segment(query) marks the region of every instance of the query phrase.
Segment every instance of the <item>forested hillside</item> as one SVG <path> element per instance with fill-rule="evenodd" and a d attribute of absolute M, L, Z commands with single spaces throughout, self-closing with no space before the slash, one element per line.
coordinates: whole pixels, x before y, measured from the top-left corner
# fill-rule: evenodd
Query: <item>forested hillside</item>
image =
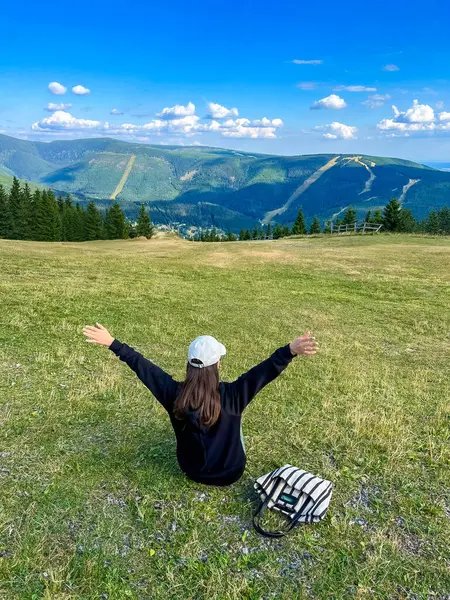
<path fill-rule="evenodd" d="M 135 217 L 141 203 L 150 204 L 156 223 L 180 222 L 200 227 L 216 226 L 222 229 L 235 231 L 269 221 L 292 225 L 301 206 L 309 223 L 316 215 L 322 223 L 344 212 L 352 205 L 360 218 L 369 210 L 381 208 L 394 196 L 419 219 L 450 203 L 450 173 L 401 159 L 355 155 L 268 156 L 206 147 L 151 146 L 105 138 L 49 142 L 31 142 L 0 135 L 0 174 L 17 177 L 49 187 L 57 194 L 68 192 L 85 207 L 93 199 L 100 209 L 109 206 L 115 199 L 130 219 Z"/>

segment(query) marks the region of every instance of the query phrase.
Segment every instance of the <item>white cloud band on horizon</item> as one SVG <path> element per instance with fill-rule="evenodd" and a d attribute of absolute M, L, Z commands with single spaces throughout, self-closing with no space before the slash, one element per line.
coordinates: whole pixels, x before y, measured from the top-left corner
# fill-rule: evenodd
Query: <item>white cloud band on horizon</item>
<path fill-rule="evenodd" d="M 265 117 L 261 119 L 252 121 L 244 118 L 231 119 L 221 122 L 214 120 L 208 123 L 200 123 L 200 117 L 194 114 L 183 116 L 179 118 L 154 119 L 146 124 L 138 125 L 131 123 L 124 123 L 120 125 L 113 125 L 107 122 L 85 119 L 79 119 L 67 112 L 59 110 L 54 112 L 51 116 L 40 120 L 32 124 L 32 131 L 36 132 L 77 131 L 89 130 L 112 135 L 141 136 L 151 134 L 160 135 L 164 133 L 189 137 L 195 135 L 200 135 L 207 132 L 218 133 L 224 137 L 259 138 L 276 138 L 276 130 L 283 127 L 283 121 L 278 118 L 270 120 Z M 169 113 L 172 118 L 174 113 Z"/>

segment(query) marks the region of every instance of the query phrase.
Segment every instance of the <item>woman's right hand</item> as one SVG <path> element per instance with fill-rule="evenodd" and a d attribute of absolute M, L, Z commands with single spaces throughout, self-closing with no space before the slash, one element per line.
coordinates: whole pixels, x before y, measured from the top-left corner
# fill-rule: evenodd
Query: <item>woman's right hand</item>
<path fill-rule="evenodd" d="M 307 331 L 305 335 L 298 337 L 291 342 L 289 346 L 292 354 L 295 355 L 314 355 L 317 353 L 318 345 L 315 339 L 315 337 L 311 336 L 311 332 Z"/>
<path fill-rule="evenodd" d="M 99 323 L 96 323 L 96 326 L 87 326 L 83 328 L 83 335 L 87 337 L 86 341 L 92 343 L 102 345 L 109 347 L 114 340 L 113 336 L 109 333 L 107 329 Z"/>

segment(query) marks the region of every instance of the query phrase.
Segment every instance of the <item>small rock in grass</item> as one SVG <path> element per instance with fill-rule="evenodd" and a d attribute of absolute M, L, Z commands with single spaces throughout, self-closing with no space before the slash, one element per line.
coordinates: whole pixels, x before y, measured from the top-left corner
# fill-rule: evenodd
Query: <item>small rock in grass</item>
<path fill-rule="evenodd" d="M 0 457 L 5 458 L 9 456 L 10 456 L 10 452 L 8 452 L 4 451 L 6 452 L 1 452 L 0 455 Z"/>
<path fill-rule="evenodd" d="M 368 525 L 368 521 L 364 519 L 358 518 L 349 521 L 349 524 L 352 525 L 358 525 L 364 529 L 367 529 Z"/>
<path fill-rule="evenodd" d="M 208 558 L 208 556 L 206 552 L 202 551 L 200 555 L 200 560 L 203 562 L 207 562 Z"/>
<path fill-rule="evenodd" d="M 0 473 L 9 474 L 10 472 L 10 470 L 8 468 L 4 467 L 0 467 Z"/>
<path fill-rule="evenodd" d="M 1 549 L 0 552 L 0 558 L 2 557 L 7 558 L 11 558 L 15 555 L 10 550 L 6 549 Z"/>
<path fill-rule="evenodd" d="M 242 547 L 241 549 L 241 553 L 244 555 L 248 555 L 249 551 L 250 550 L 246 547 Z"/>
<path fill-rule="evenodd" d="M 174 533 L 177 529 L 177 525 L 176 522 L 172 522 L 171 525 L 171 529 Z"/>
<path fill-rule="evenodd" d="M 205 493 L 197 493 L 196 497 L 195 495 L 195 500 L 199 502 L 204 502 L 208 497 L 209 496 Z"/>
<path fill-rule="evenodd" d="M 110 505 L 117 505 L 121 507 L 119 508 L 123 508 L 126 507 L 126 503 L 124 499 L 122 498 L 115 498 L 113 495 L 109 494 L 108 493 L 107 499 L 107 503 Z"/>
<path fill-rule="evenodd" d="M 163 509 L 162 508 L 162 504 L 161 502 L 158 502 L 154 503 L 154 509 L 159 510 Z"/>

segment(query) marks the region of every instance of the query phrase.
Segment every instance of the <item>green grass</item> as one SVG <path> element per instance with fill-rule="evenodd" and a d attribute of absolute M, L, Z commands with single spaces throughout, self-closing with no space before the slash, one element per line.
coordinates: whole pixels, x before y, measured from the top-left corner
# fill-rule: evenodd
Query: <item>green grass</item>
<path fill-rule="evenodd" d="M 449 240 L 425 237 L 388 235 L 375 237 L 315 237 L 267 242 L 196 244 L 173 238 L 75 244 L 0 241 L 0 490 L 0 598 L 7 600 L 242 599 L 442 599 L 450 590 L 448 539 L 450 534 L 448 391 L 449 312 L 448 293 Z M 241 481 L 228 488 L 211 488 L 188 481 L 176 466 L 174 437 L 166 414 L 132 373 L 106 349 L 85 343 L 80 333 L 83 325 L 101 321 L 120 339 L 132 345 L 180 379 L 184 373 L 187 344 L 198 334 L 210 333 L 225 343 L 229 352 L 222 366 L 224 380 L 233 378 L 309 327 L 321 343 L 320 353 L 314 358 L 299 358 L 247 408 L 243 422 L 249 464 Z M 256 477 L 287 461 L 336 482 L 330 510 L 324 522 L 299 528 L 281 542 L 262 539 L 251 529 L 251 516 L 257 502 L 251 486 Z"/>

